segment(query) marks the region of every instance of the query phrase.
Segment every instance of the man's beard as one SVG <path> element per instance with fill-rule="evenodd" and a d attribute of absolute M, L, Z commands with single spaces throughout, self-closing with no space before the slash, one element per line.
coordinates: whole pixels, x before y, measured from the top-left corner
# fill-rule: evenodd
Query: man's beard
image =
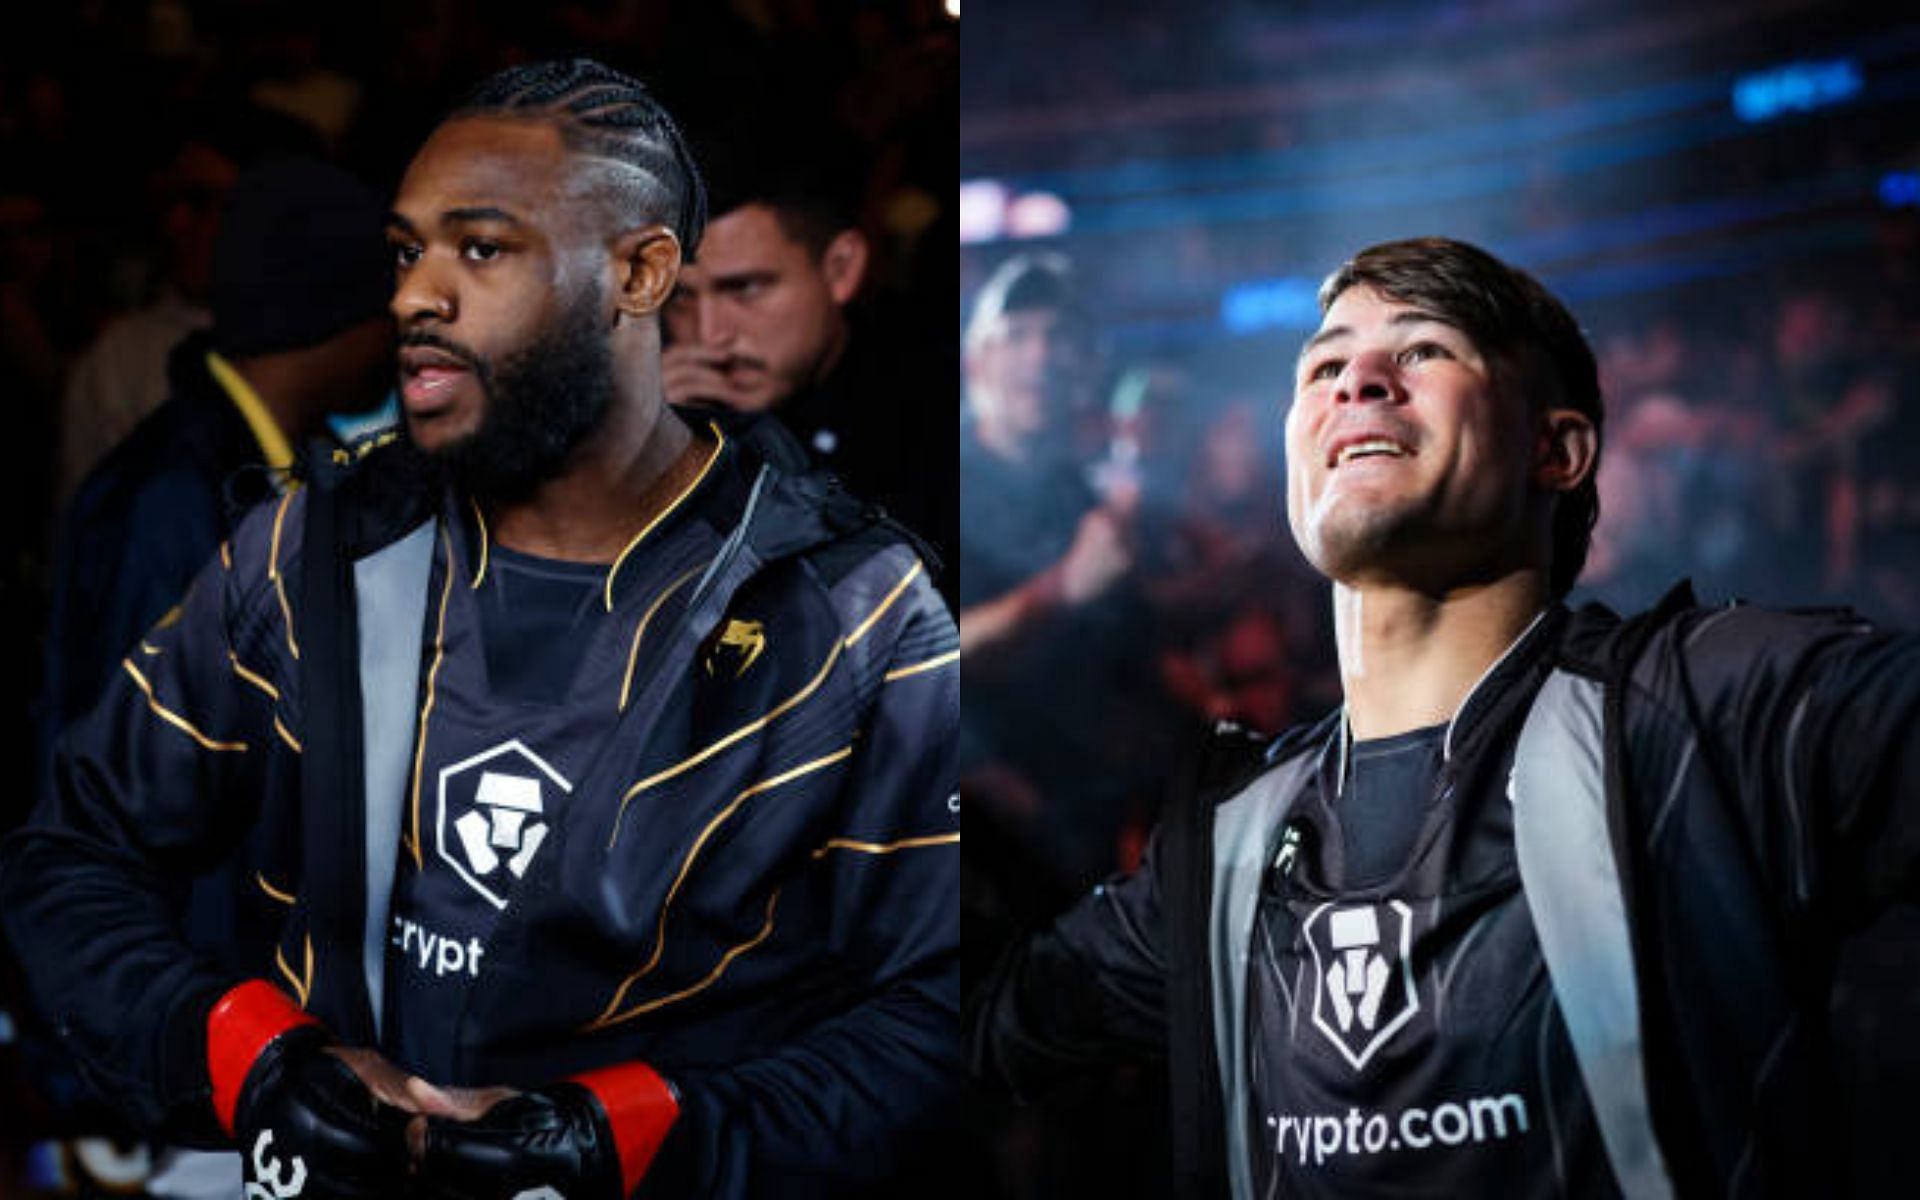
<path fill-rule="evenodd" d="M 411 340 L 460 353 L 472 365 L 486 402 L 476 431 L 430 455 L 457 486 L 474 497 L 509 503 L 525 500 L 539 485 L 559 475 L 572 453 L 600 427 L 611 404 L 614 390 L 611 345 L 601 321 L 601 296 L 593 287 L 555 316 L 528 344 L 494 364 L 431 335 Z"/>

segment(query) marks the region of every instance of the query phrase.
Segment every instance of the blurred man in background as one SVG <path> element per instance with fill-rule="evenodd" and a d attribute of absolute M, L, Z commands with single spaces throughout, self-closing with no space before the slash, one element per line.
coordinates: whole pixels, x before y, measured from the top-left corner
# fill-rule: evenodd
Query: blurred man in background
<path fill-rule="evenodd" d="M 149 261 L 119 264 L 117 275 L 147 281 L 141 307 L 112 319 L 70 366 L 59 410 L 59 450 L 54 498 L 57 513 L 64 508 L 89 470 L 166 399 L 173 385 L 166 365 L 173 348 L 189 334 L 206 329 L 213 321 L 211 293 L 217 240 L 232 189 L 241 173 L 273 153 L 319 155 L 319 142 L 296 120 L 239 102 L 219 107 L 217 115 L 196 114 L 181 133 L 171 155 L 151 175 L 144 190 L 160 242 Z"/>
<path fill-rule="evenodd" d="M 1130 585 L 1135 490 L 1096 491 L 1068 433 L 1076 391 L 1086 386 L 1089 365 L 1086 322 L 1065 259 L 1042 254 L 1011 258 L 984 286 L 963 338 L 969 411 L 961 433 L 960 627 L 969 690 L 963 774 L 989 813 L 1015 827 L 1029 827 L 1062 879 L 1092 878 L 1110 867 L 1130 788 L 1141 780 L 1143 744 L 1123 736 L 1148 689 L 1127 687 L 1141 664 L 1120 650 L 1138 633 L 1145 610 Z"/>
<path fill-rule="evenodd" d="M 174 346 L 189 334 L 207 327 L 212 318 L 207 306 L 214 240 L 225 203 L 241 165 L 208 138 L 186 139 L 152 183 L 164 244 L 161 287 L 150 303 L 109 323 L 70 368 L 60 408 L 59 453 L 56 505 L 62 507 L 94 464 L 167 397 L 166 359 Z"/>
<path fill-rule="evenodd" d="M 1171 724 L 1151 685 L 1151 616 L 1137 585 L 1133 540 L 1137 491 L 1120 482 L 1105 496 L 1090 482 L 1095 474 L 1074 433 L 1093 368 L 1087 317 L 1070 265 L 1057 254 L 1021 254 L 1003 262 L 984 284 L 963 334 L 968 411 L 961 433 L 960 625 L 965 689 L 961 782 L 972 845 L 964 863 L 968 974 L 985 968 L 1004 939 L 1057 913 L 1085 885 L 1124 860 L 1124 834 L 1167 762 L 1157 753 Z M 1033 1110 L 998 1114 L 988 1124 L 1006 1123 L 998 1140 L 1028 1146 L 1028 1162 L 1003 1168 L 1023 1178 L 1048 1179 L 1068 1171 L 1089 1194 L 1137 1185 L 1161 1164 L 1154 1151 L 1165 1123 L 1157 1079 L 1114 1072 Z M 1116 1140 L 1128 1149 L 1103 1154 Z"/>
<path fill-rule="evenodd" d="M 54 731 L 89 708 L 129 647 L 173 605 L 247 508 L 286 487 L 296 446 L 326 431 L 326 417 L 375 409 L 391 385 L 394 328 L 386 310 L 391 270 L 380 241 L 386 210 L 372 190 L 343 171 L 313 159 L 287 158 L 262 164 L 241 177 L 212 257 L 210 289 L 215 329 L 186 339 L 167 359 L 166 402 L 91 472 L 74 501 L 61 538 L 48 645 L 45 709 Z"/>
<path fill-rule="evenodd" d="M 877 305 L 861 304 L 869 278 L 870 244 L 858 221 L 858 171 L 808 140 L 804 156 L 757 138 L 743 145 L 717 138 L 712 177 L 715 214 L 692 261 L 684 267 L 665 316 L 671 343 L 663 355 L 663 380 L 670 403 L 715 405 L 742 412 L 772 412 L 794 433 L 816 462 L 837 473 L 858 496 L 878 502 L 948 559 L 957 544 L 957 516 L 952 473 L 953 385 L 948 358 L 931 351 L 926 332 L 902 327 Z M 942 586 L 951 596 L 951 571 Z"/>

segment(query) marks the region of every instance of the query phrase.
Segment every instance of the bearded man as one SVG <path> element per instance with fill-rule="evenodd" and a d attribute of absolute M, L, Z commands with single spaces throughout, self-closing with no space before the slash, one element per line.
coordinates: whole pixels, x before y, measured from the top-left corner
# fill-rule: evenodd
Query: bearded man
<path fill-rule="evenodd" d="M 249 1196 L 845 1195 L 889 1180 L 911 1138 L 939 1126 L 957 1070 L 957 634 L 908 540 L 818 476 L 770 424 L 690 426 L 662 400 L 659 313 L 704 222 L 704 187 L 673 121 L 641 85 L 603 66 L 578 60 L 517 67 L 488 81 L 433 132 L 408 169 L 391 213 L 404 432 L 314 459 L 306 486 L 251 514 L 61 747 L 53 793 L 0 859 L 0 905 L 35 992 L 94 1083 L 155 1133 L 240 1149 Z M 256 852 L 258 903 L 279 916 L 279 944 L 254 978 L 238 977 L 189 952 L 176 927 L 176 881 L 245 842 Z"/>

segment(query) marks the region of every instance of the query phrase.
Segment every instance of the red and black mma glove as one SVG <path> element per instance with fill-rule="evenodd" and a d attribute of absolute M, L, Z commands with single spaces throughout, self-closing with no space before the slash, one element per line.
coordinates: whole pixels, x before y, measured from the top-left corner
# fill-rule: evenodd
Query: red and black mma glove
<path fill-rule="evenodd" d="M 216 1116 L 236 1142 L 242 1158 L 247 1196 L 332 1200 L 403 1195 L 410 1163 L 404 1138 L 408 1114 L 378 1101 L 349 1066 L 324 1049 L 332 1041 L 323 1026 L 272 985 L 256 980 L 234 987 L 213 1006 L 207 1025 L 208 1062 Z"/>
<path fill-rule="evenodd" d="M 566 1200 L 621 1200 L 638 1187 L 678 1114 L 678 1103 L 668 1082 L 648 1066 L 635 1063 L 601 1069 L 510 1097 L 470 1122 L 430 1117 L 414 1195 L 434 1200 L 506 1200 L 536 1189 L 548 1189 Z"/>

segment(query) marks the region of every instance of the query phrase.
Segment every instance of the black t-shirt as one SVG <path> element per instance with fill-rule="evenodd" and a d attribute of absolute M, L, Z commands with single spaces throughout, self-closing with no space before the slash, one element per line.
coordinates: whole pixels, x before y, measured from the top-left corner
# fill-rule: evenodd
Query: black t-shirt
<path fill-rule="evenodd" d="M 422 761 L 421 802 L 432 827 L 423 869 L 397 872 L 388 953 L 386 1046 L 401 1065 L 439 1083 L 451 1080 L 457 1052 L 452 1040 L 465 994 L 484 967 L 485 948 L 501 915 L 615 714 L 612 704 L 572 712 L 564 703 L 586 648 L 609 617 L 600 601 L 606 567 L 529 558 L 494 545 L 482 587 L 470 590 L 482 653 L 448 656 L 442 663 Z"/>
<path fill-rule="evenodd" d="M 1344 785 L 1333 771 L 1303 797 L 1288 824 L 1299 849 L 1262 895 L 1249 961 L 1250 1145 L 1259 1196 L 1618 1196 L 1520 887 L 1504 784 L 1512 763 L 1489 764 L 1480 780 L 1458 779 L 1446 755 L 1446 725 L 1351 746 Z"/>
<path fill-rule="evenodd" d="M 623 559 L 609 609 L 609 566 L 533 558 L 490 543 L 472 525 L 455 531 L 452 587 L 444 587 L 447 564 L 438 558 L 432 577 L 422 677 L 428 689 L 418 754 L 420 861 L 401 846 L 389 922 L 382 1049 L 403 1068 L 438 1084 L 463 1083 L 457 1039 L 468 994 L 488 967 L 487 946 L 522 880 L 545 853 L 555 853 L 548 836 L 566 825 L 569 807 L 620 716 L 630 680 L 641 677 L 692 592 L 691 582 L 718 551 L 722 534 L 701 515 L 741 488 L 728 451 L 699 485 Z M 435 649 L 435 629 L 444 629 L 444 649 Z"/>

